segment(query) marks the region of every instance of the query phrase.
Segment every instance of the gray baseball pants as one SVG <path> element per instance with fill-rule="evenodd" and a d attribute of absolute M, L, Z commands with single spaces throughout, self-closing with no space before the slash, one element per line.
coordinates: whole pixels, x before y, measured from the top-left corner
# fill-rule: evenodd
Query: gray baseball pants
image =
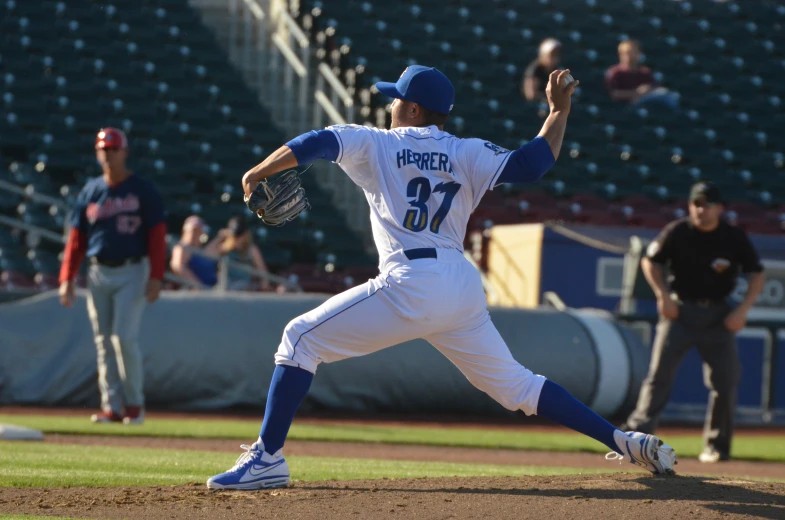
<path fill-rule="evenodd" d="M 102 410 L 122 414 L 127 406 L 144 406 L 143 385 L 143 362 L 138 342 L 142 315 L 146 304 L 145 289 L 149 274 L 149 264 L 144 261 L 117 267 L 108 267 L 94 264 L 90 266 L 88 276 L 88 312 L 92 326 L 97 350 L 98 378 Z"/>
<path fill-rule="evenodd" d="M 675 321 L 661 319 L 657 327 L 648 374 L 642 385 L 636 409 L 627 420 L 626 428 L 646 433 L 653 433 L 657 426 L 659 416 L 669 399 L 675 374 L 680 363 L 691 348 L 695 345 L 703 360 L 703 370 L 704 384 L 710 391 L 704 430 L 704 446 L 715 449 L 726 456 L 730 454 L 735 409 L 741 368 L 738 356 L 735 334 L 725 328 L 723 320 L 733 308 L 727 304 L 698 305 L 687 302 L 679 304 L 679 316 Z"/>

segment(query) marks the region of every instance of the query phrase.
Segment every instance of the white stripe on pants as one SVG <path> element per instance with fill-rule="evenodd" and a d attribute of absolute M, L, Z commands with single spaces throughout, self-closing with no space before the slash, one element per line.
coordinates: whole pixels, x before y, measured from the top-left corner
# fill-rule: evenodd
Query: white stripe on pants
<path fill-rule="evenodd" d="M 414 260 L 394 259 L 386 263 L 380 276 L 331 298 L 319 307 L 292 320 L 287 326 L 275 358 L 277 364 L 297 366 L 315 373 L 319 363 L 327 363 L 368 354 L 416 338 L 425 338 L 460 369 L 472 384 L 489 395 L 509 410 L 522 410 L 528 415 L 535 414 L 544 377 L 534 374 L 516 361 L 491 321 L 486 308 L 484 293 L 478 273 L 459 251 L 438 249 L 439 258 Z"/>

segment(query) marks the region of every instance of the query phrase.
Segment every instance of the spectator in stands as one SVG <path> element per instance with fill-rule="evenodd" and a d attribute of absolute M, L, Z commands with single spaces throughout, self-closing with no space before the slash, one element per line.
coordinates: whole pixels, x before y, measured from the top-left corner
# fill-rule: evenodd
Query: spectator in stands
<path fill-rule="evenodd" d="M 227 229 L 223 231 L 224 239 L 221 245 L 221 252 L 235 265 L 230 265 L 227 273 L 229 290 L 253 290 L 257 288 L 264 290 L 270 290 L 269 278 L 259 277 L 236 265 L 240 264 L 265 273 L 269 272 L 259 248 L 253 243 L 250 230 L 245 219 L 241 217 L 234 217 L 229 220 Z"/>
<path fill-rule="evenodd" d="M 215 286 L 217 282 L 217 260 L 221 251 L 221 244 L 224 240 L 226 233 L 220 234 L 202 248 L 202 238 L 206 233 L 204 221 L 196 215 L 191 215 L 184 222 L 180 241 L 173 247 L 170 265 L 172 271 L 179 276 L 193 282 L 209 287 Z"/>
<path fill-rule="evenodd" d="M 537 58 L 528 65 L 524 73 L 521 89 L 525 100 L 537 102 L 546 102 L 545 89 L 548 83 L 550 73 L 557 69 L 561 60 L 561 43 L 557 40 L 553 38 L 548 38 L 541 42 Z"/>
<path fill-rule="evenodd" d="M 627 40 L 620 43 L 618 47 L 619 63 L 609 68 L 606 72 L 605 79 L 606 87 L 612 100 L 618 102 L 628 103 L 636 107 L 651 104 L 665 106 L 673 110 L 678 110 L 678 95 L 661 86 L 657 85 L 651 69 L 640 64 L 640 47 L 638 42 L 634 40 Z"/>

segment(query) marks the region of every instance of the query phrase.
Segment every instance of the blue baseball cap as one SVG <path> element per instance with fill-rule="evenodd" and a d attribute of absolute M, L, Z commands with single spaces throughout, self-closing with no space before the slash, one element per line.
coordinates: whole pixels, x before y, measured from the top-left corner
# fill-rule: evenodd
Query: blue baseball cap
<path fill-rule="evenodd" d="M 383 94 L 389 97 L 414 102 L 429 110 L 442 114 L 449 114 L 453 107 L 455 93 L 453 85 L 447 77 L 436 68 L 419 65 L 413 65 L 406 68 L 396 83 L 384 82 L 377 82 L 375 87 Z"/>

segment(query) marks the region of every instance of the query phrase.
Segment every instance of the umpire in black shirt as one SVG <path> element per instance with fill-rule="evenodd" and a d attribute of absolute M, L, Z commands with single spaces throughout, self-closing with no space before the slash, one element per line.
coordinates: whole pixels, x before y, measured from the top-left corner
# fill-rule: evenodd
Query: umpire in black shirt
<path fill-rule="evenodd" d="M 648 373 L 641 389 L 636 409 L 628 419 L 624 429 L 650 433 L 656 428 L 659 416 L 668 401 L 675 373 L 684 356 L 695 345 L 703 360 L 704 383 L 710 391 L 704 434 L 704 449 L 700 456 L 701 462 L 715 462 L 729 459 L 740 368 L 734 335 L 745 327 L 748 313 L 764 286 L 763 268 L 755 250 L 744 230 L 730 224 L 722 218 L 724 207 L 718 189 L 712 183 L 698 183 L 692 187 L 689 200 L 689 216 L 668 224 L 650 245 L 642 262 L 642 269 L 657 298 L 659 320 Z M 749 285 L 743 301 L 734 308 L 726 301 L 734 288 L 740 271 L 748 277 Z M 665 279 L 664 268 L 669 271 L 668 284 Z"/>

